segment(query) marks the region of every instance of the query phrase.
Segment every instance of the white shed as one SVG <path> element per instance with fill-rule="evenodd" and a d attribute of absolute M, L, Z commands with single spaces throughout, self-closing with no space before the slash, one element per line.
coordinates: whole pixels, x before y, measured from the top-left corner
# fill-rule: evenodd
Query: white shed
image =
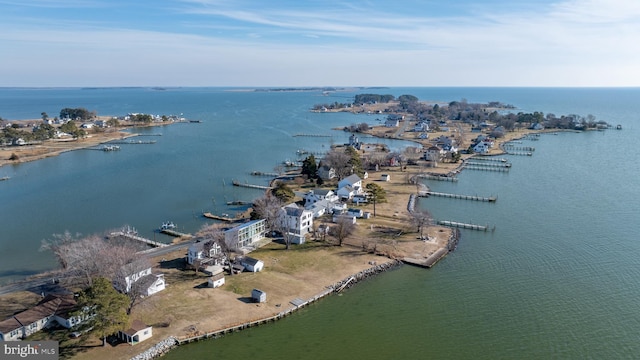
<path fill-rule="evenodd" d="M 215 288 L 220 287 L 225 284 L 225 277 L 223 273 L 218 273 L 208 279 L 208 286 L 212 288 Z"/>
<path fill-rule="evenodd" d="M 257 289 L 253 289 L 251 295 L 252 298 L 254 302 L 256 302 L 261 303 L 266 302 L 266 294 L 264 291 Z"/>
<path fill-rule="evenodd" d="M 390 175 L 388 174 L 382 174 L 381 177 L 381 181 L 385 181 L 386 182 L 390 181 Z"/>

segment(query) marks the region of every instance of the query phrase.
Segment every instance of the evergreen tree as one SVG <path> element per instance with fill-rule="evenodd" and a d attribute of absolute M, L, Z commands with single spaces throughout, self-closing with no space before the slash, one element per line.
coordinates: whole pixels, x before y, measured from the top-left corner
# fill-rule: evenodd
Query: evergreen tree
<path fill-rule="evenodd" d="M 99 277 L 93 280 L 92 285 L 81 293 L 78 300 L 78 304 L 81 310 L 76 314 L 87 320 L 82 323 L 84 329 L 91 329 L 103 339 L 103 346 L 106 346 L 106 337 L 128 326 L 127 307 L 129 303 L 128 297 L 124 294 L 117 292 L 108 278 Z"/>

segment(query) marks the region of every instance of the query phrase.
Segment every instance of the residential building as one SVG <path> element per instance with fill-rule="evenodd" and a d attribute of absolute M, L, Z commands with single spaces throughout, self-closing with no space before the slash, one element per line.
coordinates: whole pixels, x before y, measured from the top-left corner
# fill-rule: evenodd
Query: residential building
<path fill-rule="evenodd" d="M 131 327 L 128 329 L 119 331 L 118 336 L 120 339 L 130 344 L 130 345 L 134 345 L 138 343 L 146 340 L 152 337 L 153 333 L 152 330 L 152 326 L 147 325 L 141 321 L 136 319 L 132 323 Z"/>
<path fill-rule="evenodd" d="M 218 273 L 218 274 L 211 276 L 208 280 L 208 285 L 209 287 L 214 288 L 220 287 L 225 284 L 225 278 L 224 273 Z"/>
<path fill-rule="evenodd" d="M 194 265 L 199 260 L 201 265 L 205 263 L 221 264 L 223 261 L 223 255 L 222 250 L 219 244 L 211 240 L 207 241 L 197 242 L 193 244 L 188 248 L 187 257 L 187 261 L 190 265 Z"/>
<path fill-rule="evenodd" d="M 58 324 L 67 328 L 70 328 L 78 324 L 82 321 L 81 317 L 71 316 L 70 312 L 75 309 L 76 303 L 72 295 L 63 295 L 59 296 L 49 295 L 32 308 L 16 314 L 0 322 L 0 341 L 17 341 L 33 334 L 45 328 Z"/>
<path fill-rule="evenodd" d="M 251 272 L 258 272 L 262 271 L 264 267 L 264 263 L 260 260 L 250 257 L 246 256 L 244 256 L 237 259 L 237 262 L 244 266 L 244 269 Z"/>
<path fill-rule="evenodd" d="M 300 244 L 304 243 L 306 234 L 310 232 L 313 227 L 313 213 L 310 211 L 299 207 L 294 203 L 282 207 L 281 215 L 280 215 L 287 232 L 289 236 L 293 236 L 292 243 L 296 244 Z"/>
<path fill-rule="evenodd" d="M 237 248 L 249 247 L 256 242 L 263 239 L 266 231 L 265 226 L 266 222 L 265 219 L 259 219 L 257 220 L 253 220 L 242 224 L 225 231 L 225 240 L 227 244 L 236 244 Z"/>

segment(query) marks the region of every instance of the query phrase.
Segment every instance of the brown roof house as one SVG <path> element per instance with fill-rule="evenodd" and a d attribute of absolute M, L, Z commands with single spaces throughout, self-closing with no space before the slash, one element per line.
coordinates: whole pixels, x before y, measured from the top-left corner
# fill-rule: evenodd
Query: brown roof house
<path fill-rule="evenodd" d="M 58 324 L 66 328 L 70 328 L 82 322 L 82 318 L 70 315 L 71 311 L 75 309 L 76 303 L 72 295 L 66 295 L 62 296 L 54 295 L 48 295 L 37 305 L 29 309 L 14 315 L 0 322 L 0 341 L 14 341 L 23 339 L 45 328 Z"/>
<path fill-rule="evenodd" d="M 152 337 L 152 326 L 147 325 L 139 320 L 134 320 L 130 328 L 126 330 L 119 331 L 118 336 L 120 339 L 130 344 L 130 345 L 134 345 L 138 343 L 148 339 Z"/>

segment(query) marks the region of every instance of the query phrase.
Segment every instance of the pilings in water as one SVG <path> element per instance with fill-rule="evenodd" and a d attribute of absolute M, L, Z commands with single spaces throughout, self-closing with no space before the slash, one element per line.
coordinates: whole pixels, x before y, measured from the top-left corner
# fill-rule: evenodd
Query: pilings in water
<path fill-rule="evenodd" d="M 318 134 L 313 134 L 297 133 L 299 134 L 294 134 L 293 137 L 332 137 L 332 135 Z"/>
<path fill-rule="evenodd" d="M 477 165 L 471 164 L 469 165 L 465 164 L 464 167 L 465 169 L 474 170 L 490 171 L 499 172 L 507 172 L 511 169 L 509 167 L 505 167 L 487 166 Z"/>
<path fill-rule="evenodd" d="M 435 192 L 428 190 L 430 191 L 426 191 L 420 192 L 419 196 L 423 197 L 427 197 L 431 195 L 441 197 L 460 199 L 467 200 L 479 201 L 488 202 L 495 202 L 497 199 L 497 197 L 483 197 L 472 195 L 455 194 L 447 193 Z"/>
<path fill-rule="evenodd" d="M 121 140 L 119 141 L 111 141 L 107 144 L 150 144 L 154 144 L 157 142 L 154 140 Z"/>
<path fill-rule="evenodd" d="M 437 221 L 438 226 L 439 225 L 450 227 L 468 229 L 472 230 L 485 231 L 491 230 L 494 231 L 495 227 L 493 229 L 489 229 L 489 228 L 490 227 L 481 225 L 466 223 L 457 222 L 445 220 L 441 220 Z"/>
<path fill-rule="evenodd" d="M 515 146 L 511 144 L 507 143 L 502 146 L 506 149 L 505 150 L 509 149 L 508 150 L 520 151 L 531 152 L 535 151 L 535 149 L 534 147 L 522 146 Z"/>
<path fill-rule="evenodd" d="M 496 162 L 470 161 L 466 161 L 465 164 L 472 166 L 488 167 L 493 168 L 509 168 L 513 165 L 512 164 L 507 162 Z"/>
<path fill-rule="evenodd" d="M 250 174 L 254 176 L 258 176 L 273 177 L 277 177 L 281 174 L 270 172 L 252 171 Z"/>

